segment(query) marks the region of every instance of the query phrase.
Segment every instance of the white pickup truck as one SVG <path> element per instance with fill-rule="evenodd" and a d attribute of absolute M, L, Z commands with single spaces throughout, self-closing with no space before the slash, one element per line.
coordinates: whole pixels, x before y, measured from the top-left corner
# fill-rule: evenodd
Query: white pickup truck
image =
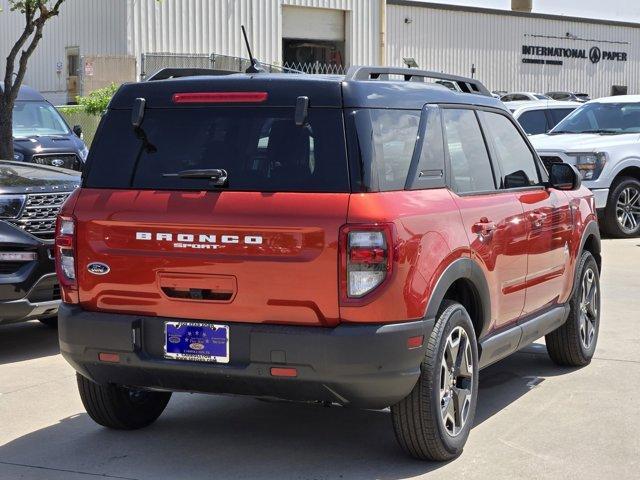
<path fill-rule="evenodd" d="M 529 137 L 547 168 L 553 163 L 560 162 L 572 164 L 580 171 L 584 185 L 593 191 L 602 227 L 609 235 L 617 237 L 632 237 L 640 235 L 640 94 L 602 98 L 587 102 L 570 114 L 547 134 Z"/>

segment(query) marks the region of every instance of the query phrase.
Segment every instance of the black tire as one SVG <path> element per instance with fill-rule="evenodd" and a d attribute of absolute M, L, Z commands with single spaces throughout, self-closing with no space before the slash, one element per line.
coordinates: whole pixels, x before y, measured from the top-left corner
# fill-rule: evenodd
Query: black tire
<path fill-rule="evenodd" d="M 601 299 L 598 265 L 590 252 L 586 251 L 581 255 L 577 268 L 576 284 L 569 302 L 570 310 L 567 320 L 561 327 L 546 335 L 545 340 L 548 353 L 553 362 L 561 366 L 581 367 L 589 364 L 595 352 L 597 342 L 600 320 L 600 297 Z M 588 305 L 583 305 L 583 294 L 585 290 L 585 277 L 589 275 L 592 271 L 595 290 L 588 292 L 585 297 Z"/>
<path fill-rule="evenodd" d="M 137 390 L 113 384 L 101 385 L 91 381 L 77 373 L 77 383 L 82 402 L 88 414 L 96 423 L 109 428 L 121 430 L 131 430 L 143 428 L 151 424 L 162 414 L 171 397 L 171 392 L 157 392 L 145 390 Z"/>
<path fill-rule="evenodd" d="M 426 355 L 421 367 L 421 374 L 415 387 L 409 395 L 391 408 L 394 431 L 401 448 L 411 456 L 422 460 L 445 461 L 453 459 L 461 454 L 474 421 L 477 400 L 478 384 L 478 347 L 473 325 L 467 312 L 461 304 L 446 300 L 442 306 L 434 328 L 428 340 Z M 470 349 L 463 349 L 467 358 L 471 357 L 472 374 L 470 378 L 465 378 L 464 385 L 456 383 L 455 387 L 450 388 L 450 401 L 461 397 L 459 393 L 455 395 L 453 390 L 470 390 L 470 395 L 465 397 L 466 419 L 461 425 L 459 431 L 453 435 L 442 416 L 442 405 L 446 405 L 446 398 L 441 398 L 441 386 L 445 384 L 448 373 L 443 362 L 448 363 L 444 355 L 451 334 L 461 333 L 458 327 L 463 328 Z"/>
<path fill-rule="evenodd" d="M 44 325 L 48 327 L 53 329 L 57 329 L 58 325 L 58 317 L 56 316 L 52 316 L 54 317 L 42 318 L 37 319 Z"/>
<path fill-rule="evenodd" d="M 618 238 L 631 238 L 640 235 L 640 181 L 632 177 L 621 177 L 612 185 L 605 209 L 604 208 L 603 228 L 608 235 Z M 619 218 L 618 213 L 623 213 L 626 208 L 628 214 L 634 214 L 635 228 L 627 228 L 620 224 L 626 217 Z M 635 201 L 628 203 L 627 207 L 619 206 L 619 202 L 624 203 L 625 197 L 625 193 L 631 191 L 639 194 Z M 631 227 L 630 222 L 627 226 Z"/>

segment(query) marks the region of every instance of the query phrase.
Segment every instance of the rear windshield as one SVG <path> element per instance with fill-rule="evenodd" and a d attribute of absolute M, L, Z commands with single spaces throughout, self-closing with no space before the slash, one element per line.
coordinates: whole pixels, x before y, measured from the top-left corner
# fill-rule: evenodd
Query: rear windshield
<path fill-rule="evenodd" d="M 342 111 L 338 109 L 310 108 L 306 126 L 296 126 L 294 119 L 294 108 L 266 107 L 195 107 L 189 108 L 146 109 L 142 128 L 136 132 L 131 124 L 131 110 L 110 110 L 103 119 L 98 136 L 92 145 L 84 186 L 92 188 L 124 188 L 166 190 L 206 190 L 214 188 L 209 180 L 163 176 L 187 170 L 206 169 L 225 169 L 228 174 L 228 185 L 223 189 L 236 191 L 349 192 L 349 182 Z"/>

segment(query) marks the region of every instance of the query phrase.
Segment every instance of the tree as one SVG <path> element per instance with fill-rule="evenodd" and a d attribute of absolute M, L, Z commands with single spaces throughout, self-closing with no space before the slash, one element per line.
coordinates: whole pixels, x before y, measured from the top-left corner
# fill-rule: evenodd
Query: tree
<path fill-rule="evenodd" d="M 13 131 L 12 113 L 19 90 L 23 82 L 27 69 L 28 62 L 42 38 L 45 25 L 48 21 L 58 15 L 61 6 L 65 0 L 9 0 L 10 10 L 22 14 L 25 22 L 23 31 L 11 49 L 6 59 L 3 86 L 0 90 L 0 159 L 13 159 Z M 16 59 L 18 63 L 16 73 Z"/>

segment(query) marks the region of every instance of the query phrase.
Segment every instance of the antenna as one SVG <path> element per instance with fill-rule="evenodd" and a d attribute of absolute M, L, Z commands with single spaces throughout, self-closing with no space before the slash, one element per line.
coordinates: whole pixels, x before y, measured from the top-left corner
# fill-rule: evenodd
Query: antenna
<path fill-rule="evenodd" d="M 264 73 L 264 70 L 260 64 L 253 56 L 250 45 L 244 25 L 241 25 L 241 29 L 248 52 L 251 64 L 245 71 L 245 73 Z"/>

